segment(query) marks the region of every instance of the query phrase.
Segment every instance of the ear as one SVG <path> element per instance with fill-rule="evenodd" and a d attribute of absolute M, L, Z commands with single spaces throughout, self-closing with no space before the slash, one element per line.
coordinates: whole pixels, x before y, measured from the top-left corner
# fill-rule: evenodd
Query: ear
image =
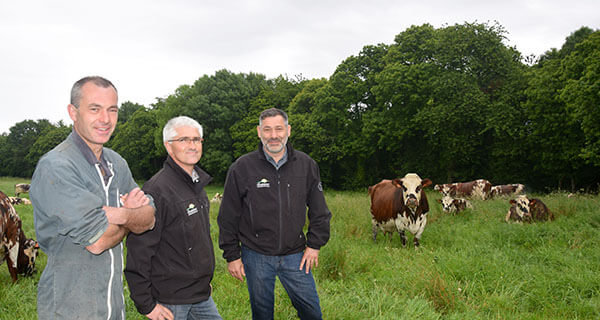
<path fill-rule="evenodd" d="M 260 139 L 261 137 L 260 130 L 260 126 L 255 127 L 257 128 L 257 134 Z"/>
<path fill-rule="evenodd" d="M 442 203 L 442 199 L 437 199 L 437 202 Z"/>
<path fill-rule="evenodd" d="M 513 199 L 509 200 L 509 202 L 511 205 L 515 205 L 516 203 L 517 202 Z"/>
<path fill-rule="evenodd" d="M 530 199 L 529 205 L 532 206 L 536 204 L 537 202 L 537 200 L 535 199 Z"/>
<path fill-rule="evenodd" d="M 69 116 L 71 119 L 71 120 L 76 121 L 77 119 L 77 114 L 78 110 L 77 109 L 73 104 L 69 104 L 67 107 Z"/>
<path fill-rule="evenodd" d="M 291 125 L 288 124 L 287 128 L 288 127 L 288 129 L 287 129 L 288 131 L 288 138 L 291 134 Z"/>
<path fill-rule="evenodd" d="M 422 180 L 421 186 L 424 188 L 429 186 L 433 183 L 432 182 L 430 179 L 426 178 L 427 179 Z"/>
<path fill-rule="evenodd" d="M 167 142 L 169 141 L 164 141 L 164 145 L 167 152 L 170 157 L 172 154 L 172 147 L 171 143 Z"/>
<path fill-rule="evenodd" d="M 402 181 L 400 179 L 396 178 L 392 180 L 392 184 L 396 187 L 398 188 L 402 188 Z"/>

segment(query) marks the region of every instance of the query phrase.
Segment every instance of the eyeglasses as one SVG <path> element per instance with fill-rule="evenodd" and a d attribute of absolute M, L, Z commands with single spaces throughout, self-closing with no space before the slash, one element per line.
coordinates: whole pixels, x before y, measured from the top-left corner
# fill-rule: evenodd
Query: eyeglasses
<path fill-rule="evenodd" d="M 198 144 L 203 142 L 204 140 L 203 138 L 199 137 L 181 137 L 181 138 L 169 140 L 166 141 L 170 142 L 174 142 L 187 143 L 191 142 L 194 144 Z"/>

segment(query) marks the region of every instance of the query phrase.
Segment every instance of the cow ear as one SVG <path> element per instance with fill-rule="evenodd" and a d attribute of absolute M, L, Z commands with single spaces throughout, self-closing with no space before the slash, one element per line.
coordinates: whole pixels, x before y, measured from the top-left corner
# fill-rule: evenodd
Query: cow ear
<path fill-rule="evenodd" d="M 392 180 L 392 183 L 395 187 L 400 188 L 402 187 L 402 183 L 400 179 L 396 178 Z"/>
<path fill-rule="evenodd" d="M 441 199 L 437 199 L 437 202 L 442 203 L 443 200 Z"/>
<path fill-rule="evenodd" d="M 538 201 L 535 199 L 530 199 L 529 205 L 531 206 L 536 204 L 535 203 Z"/>
<path fill-rule="evenodd" d="M 429 179 L 427 178 L 421 181 L 423 182 L 421 184 L 423 188 L 430 186 L 432 183 L 433 182 Z"/>
<path fill-rule="evenodd" d="M 511 205 L 515 205 L 516 203 L 517 202 L 513 199 L 509 200 L 509 202 Z"/>

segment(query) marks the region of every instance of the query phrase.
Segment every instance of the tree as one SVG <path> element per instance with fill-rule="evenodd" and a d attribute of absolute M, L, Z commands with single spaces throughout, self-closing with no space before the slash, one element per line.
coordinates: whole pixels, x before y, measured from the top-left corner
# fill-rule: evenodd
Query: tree
<path fill-rule="evenodd" d="M 72 132 L 72 125 L 67 126 L 61 121 L 59 121 L 56 126 L 52 126 L 51 128 L 48 128 L 44 134 L 39 136 L 31 147 L 25 159 L 29 165 L 29 166 L 34 168 L 41 157 L 59 144 L 66 139 L 68 135 Z"/>
<path fill-rule="evenodd" d="M 27 161 L 26 157 L 38 138 L 54 126 L 46 119 L 36 120 L 25 120 L 16 124 L 11 128 L 6 140 L 6 148 L 3 152 L 5 157 L 3 163 L 6 175 L 21 177 L 31 177 L 36 164 L 32 161 Z"/>

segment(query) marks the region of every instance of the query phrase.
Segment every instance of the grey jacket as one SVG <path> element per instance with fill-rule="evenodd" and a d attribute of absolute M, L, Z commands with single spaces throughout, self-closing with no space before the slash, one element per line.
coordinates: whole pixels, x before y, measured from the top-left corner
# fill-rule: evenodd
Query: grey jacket
<path fill-rule="evenodd" d="M 32 178 L 30 195 L 34 208 L 34 221 L 37 239 L 43 252 L 49 257 L 38 286 L 37 309 L 39 319 L 125 319 L 125 313 L 122 272 L 123 268 L 123 247 L 122 243 L 96 256 L 84 248 L 94 242 L 107 230 L 108 224 L 102 205 L 119 207 L 119 195 L 127 193 L 137 186 L 125 160 L 114 151 L 104 148 L 103 155 L 112 174 L 108 181 L 103 181 L 99 165 L 90 163 L 75 143 L 79 138 L 74 131 L 68 138 L 40 159 Z"/>

